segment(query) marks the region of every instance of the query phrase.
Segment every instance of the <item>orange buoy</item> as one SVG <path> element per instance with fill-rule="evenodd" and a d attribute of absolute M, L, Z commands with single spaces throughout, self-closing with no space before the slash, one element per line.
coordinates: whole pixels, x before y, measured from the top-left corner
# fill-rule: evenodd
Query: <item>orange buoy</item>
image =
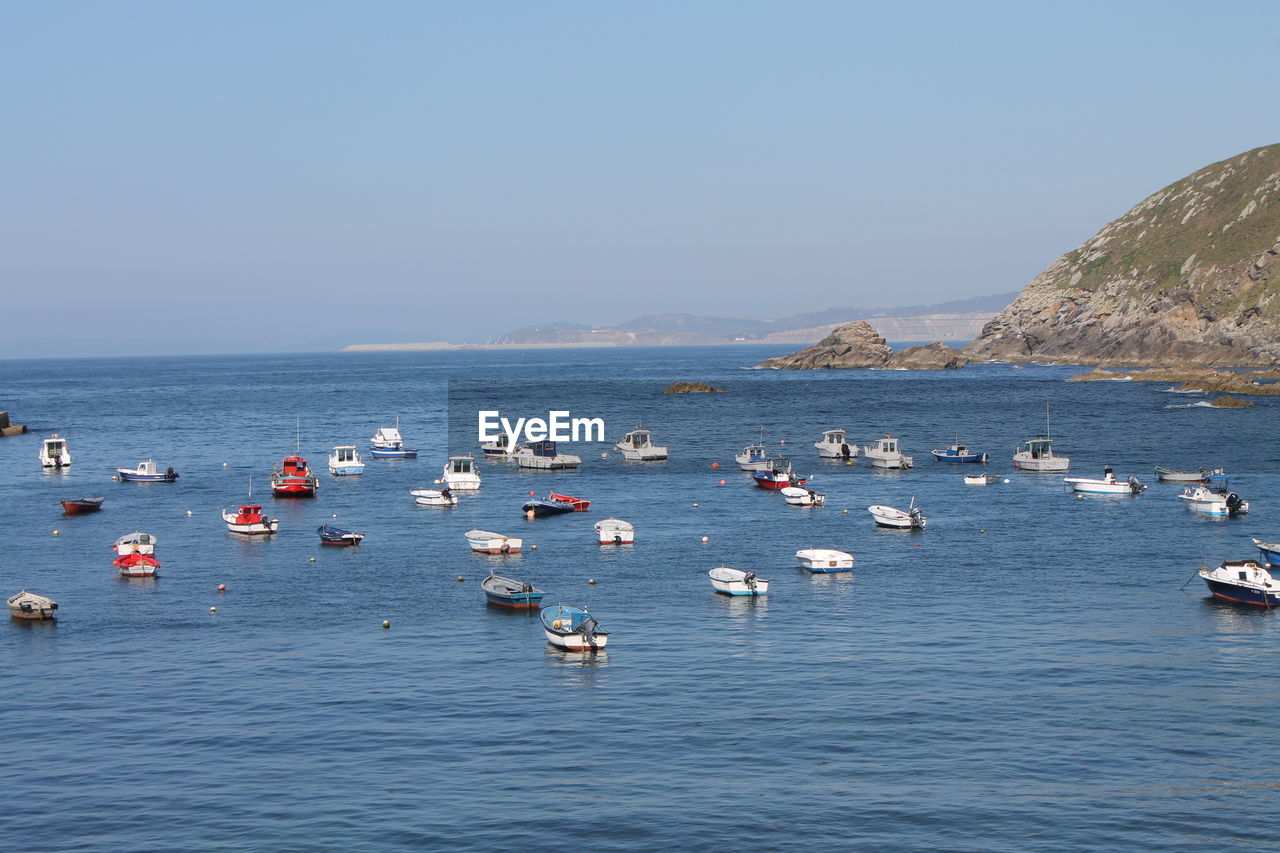
<path fill-rule="evenodd" d="M 714 469 L 718 469 L 720 466 L 718 462 L 712 462 L 711 464 L 711 468 Z"/>
<path fill-rule="evenodd" d="M 217 589 L 219 592 L 225 591 L 225 584 L 218 584 Z"/>
<path fill-rule="evenodd" d="M 719 485 L 724 486 L 728 482 L 724 479 L 719 480 Z"/>

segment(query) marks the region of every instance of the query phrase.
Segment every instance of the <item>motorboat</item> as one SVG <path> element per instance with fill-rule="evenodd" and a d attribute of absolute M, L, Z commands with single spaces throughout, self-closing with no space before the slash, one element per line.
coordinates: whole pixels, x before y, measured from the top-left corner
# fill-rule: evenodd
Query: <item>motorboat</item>
<path fill-rule="evenodd" d="M 52 434 L 49 438 L 43 439 L 38 455 L 42 468 L 64 468 L 70 466 L 72 458 L 67 442 L 56 434 Z"/>
<path fill-rule="evenodd" d="M 493 440 L 481 444 L 481 448 L 482 452 L 485 457 L 500 457 L 508 455 L 510 447 L 510 437 L 506 432 L 499 433 Z"/>
<path fill-rule="evenodd" d="M 572 506 L 574 512 L 584 512 L 589 511 L 591 501 L 576 497 L 558 493 L 552 492 L 548 494 L 548 499 L 561 502 L 566 503 Z"/>
<path fill-rule="evenodd" d="M 1209 470 L 1202 466 L 1195 471 L 1183 471 L 1171 469 L 1160 466 L 1155 466 L 1154 470 L 1158 480 L 1164 482 L 1184 482 L 1188 483 L 1205 482 L 1212 476 L 1226 476 L 1223 467 Z"/>
<path fill-rule="evenodd" d="M 158 541 L 156 536 L 138 531 L 117 538 L 113 546 L 113 550 L 120 555 L 138 554 L 143 555 L 153 555 Z"/>
<path fill-rule="evenodd" d="M 276 497 L 305 498 L 315 497 L 318 486 L 318 477 L 311 472 L 306 459 L 296 453 L 285 457 L 278 468 L 274 469 L 270 476 L 272 494 Z"/>
<path fill-rule="evenodd" d="M 1266 563 L 1272 565 L 1280 565 L 1280 544 L 1265 542 L 1257 538 L 1253 538 L 1252 540 L 1259 550 L 1262 560 Z"/>
<path fill-rule="evenodd" d="M 239 505 L 238 511 L 233 512 L 223 509 L 221 514 L 229 532 L 245 535 L 259 535 L 276 534 L 280 520 L 266 517 L 262 512 L 262 506 L 254 504 Z"/>
<path fill-rule="evenodd" d="M 474 552 L 492 554 L 503 554 L 518 553 L 522 545 L 522 539 L 517 537 L 508 537 L 498 533 L 476 529 L 472 529 L 466 532 L 465 536 L 469 545 Z"/>
<path fill-rule="evenodd" d="M 942 462 L 967 463 L 974 463 L 987 464 L 989 454 L 972 450 L 966 445 L 959 442 L 960 437 L 956 436 L 956 442 L 945 449 L 934 449 L 930 452 L 936 460 Z"/>
<path fill-rule="evenodd" d="M 547 499 L 532 499 L 522 504 L 522 511 L 527 514 L 532 513 L 534 517 L 544 517 L 561 514 L 574 513 L 574 508 L 570 503 L 549 498 Z"/>
<path fill-rule="evenodd" d="M 573 651 L 597 651 L 605 648 L 609 637 L 609 632 L 601 628 L 593 617 L 585 609 L 557 603 L 542 608 L 540 616 L 546 639 L 555 646 Z"/>
<path fill-rule="evenodd" d="M 410 494 L 414 497 L 417 504 L 423 506 L 433 506 L 450 507 L 458 505 L 458 498 L 448 487 L 437 490 L 433 489 L 425 489 L 411 490 Z"/>
<path fill-rule="evenodd" d="M 362 475 L 365 469 L 365 465 L 359 454 L 355 445 L 343 445 L 334 447 L 328 458 L 328 467 L 332 476 L 349 476 Z"/>
<path fill-rule="evenodd" d="M 711 569 L 708 573 L 712 586 L 717 592 L 734 596 L 758 596 L 767 594 L 769 583 L 766 579 L 758 578 L 754 572 L 740 570 L 728 567 L 718 567 Z"/>
<path fill-rule="evenodd" d="M 359 545 L 364 538 L 364 534 L 346 530 L 327 524 L 323 524 L 316 529 L 322 545 L 331 546 L 352 546 Z"/>
<path fill-rule="evenodd" d="M 1252 560 L 1225 561 L 1213 570 L 1203 566 L 1198 573 L 1205 581 L 1210 592 L 1214 597 L 1233 602 L 1270 607 L 1280 606 L 1280 580 L 1274 578 L 1267 568 Z"/>
<path fill-rule="evenodd" d="M 631 523 L 620 519 L 608 518 L 596 523 L 594 527 L 600 545 L 622 545 L 634 543 L 635 529 Z"/>
<path fill-rule="evenodd" d="M 836 428 L 824 431 L 820 440 L 814 444 L 820 458 L 841 459 L 849 460 L 857 457 L 857 446 L 848 444 L 845 429 Z"/>
<path fill-rule="evenodd" d="M 913 498 L 907 511 L 883 505 L 873 505 L 867 508 L 878 526 L 903 529 L 924 529 L 926 525 L 926 520 L 920 508 L 916 507 Z"/>
<path fill-rule="evenodd" d="M 571 454 L 559 453 L 555 442 L 545 440 L 524 444 L 519 444 L 508 456 L 520 468 L 547 470 L 557 470 L 574 469 L 581 465 L 581 457 Z"/>
<path fill-rule="evenodd" d="M 380 427 L 370 439 L 370 455 L 374 458 L 416 458 L 418 453 L 417 449 L 406 448 L 399 427 L 399 420 L 397 416 L 395 427 Z"/>
<path fill-rule="evenodd" d="M 443 469 L 442 480 L 445 486 L 452 490 L 459 491 L 474 491 L 479 489 L 481 484 L 481 478 L 475 464 L 475 458 L 466 454 L 462 456 L 450 456 Z"/>
<path fill-rule="evenodd" d="M 1091 494 L 1122 494 L 1137 495 L 1147 488 L 1136 476 L 1131 476 L 1124 480 L 1117 479 L 1111 467 L 1107 466 L 1104 470 L 1104 476 L 1100 479 L 1073 477 L 1064 478 L 1064 482 L 1071 486 L 1073 492 Z"/>
<path fill-rule="evenodd" d="M 55 619 L 55 613 L 58 608 L 58 603 L 51 598 L 23 590 L 7 599 L 7 604 L 12 618 L 28 620 L 50 620 Z"/>
<path fill-rule="evenodd" d="M 798 550 L 795 555 L 803 567 L 814 573 L 831 573 L 852 570 L 854 563 L 854 555 L 834 549 L 826 549 L 815 548 Z"/>
<path fill-rule="evenodd" d="M 761 444 L 755 444 L 744 447 L 742 451 L 734 456 L 741 470 L 753 472 L 766 469 L 770 462 L 765 446 Z"/>
<path fill-rule="evenodd" d="M 664 446 L 659 446 L 652 443 L 650 431 L 641 426 L 624 435 L 615 445 L 616 449 L 620 451 L 626 460 L 635 461 L 660 461 L 668 458 L 668 448 Z"/>
<path fill-rule="evenodd" d="M 793 472 L 790 460 L 783 458 L 769 459 L 769 465 L 764 469 L 753 472 L 752 476 L 757 487 L 768 490 L 780 490 L 788 487 L 805 485 L 806 479 L 797 475 Z"/>
<path fill-rule="evenodd" d="M 136 531 L 120 537 L 114 542 L 113 549 L 118 555 L 113 562 L 122 577 L 155 577 L 161 564 L 155 556 L 155 548 L 158 542 L 154 535 Z"/>
<path fill-rule="evenodd" d="M 800 506 L 822 506 L 825 501 L 825 495 L 817 493 L 812 489 L 793 486 L 786 486 L 779 490 L 787 505 Z"/>
<path fill-rule="evenodd" d="M 526 582 L 497 575 L 492 573 L 480 583 L 486 595 L 486 603 L 513 609 L 537 609 L 544 595 L 543 591 Z"/>
<path fill-rule="evenodd" d="M 165 471 L 160 471 L 154 459 L 149 459 L 139 463 L 135 469 L 116 468 L 120 481 L 154 482 L 173 482 L 181 476 L 170 466 Z"/>
<path fill-rule="evenodd" d="M 975 475 L 964 475 L 963 480 L 966 485 L 991 485 L 999 482 L 1001 478 L 997 475 L 984 473 Z"/>
<path fill-rule="evenodd" d="M 1013 460 L 1016 469 L 1031 472 L 1064 472 L 1068 470 L 1070 461 L 1069 457 L 1056 455 L 1053 450 L 1049 427 L 1049 405 L 1046 403 L 1046 432 L 1044 436 L 1030 439 L 1015 449 Z"/>
<path fill-rule="evenodd" d="M 1249 513 L 1249 502 L 1242 499 L 1235 493 L 1223 488 L 1206 485 L 1188 485 L 1178 497 L 1187 502 L 1187 506 L 1196 511 L 1212 515 L 1227 516 L 1236 516 Z"/>
<path fill-rule="evenodd" d="M 104 497 L 85 497 L 87 498 L 67 499 L 62 499 L 60 502 L 63 508 L 64 514 L 70 516 L 86 514 L 99 511 L 105 499 Z"/>
<path fill-rule="evenodd" d="M 884 438 L 877 439 L 872 445 L 863 447 L 863 455 L 873 467 L 884 469 L 910 469 L 914 467 L 914 458 L 901 453 L 900 440 L 887 433 Z"/>

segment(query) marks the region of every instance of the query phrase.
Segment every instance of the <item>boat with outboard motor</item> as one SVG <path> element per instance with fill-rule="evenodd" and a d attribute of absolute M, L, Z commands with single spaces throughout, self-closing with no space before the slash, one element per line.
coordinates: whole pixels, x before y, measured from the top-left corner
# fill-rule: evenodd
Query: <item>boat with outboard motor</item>
<path fill-rule="evenodd" d="M 153 458 L 141 462 L 134 469 L 120 468 L 116 469 L 118 478 L 122 482 L 128 481 L 143 482 L 173 482 L 181 476 L 170 466 L 162 472 Z"/>
<path fill-rule="evenodd" d="M 510 554 L 519 553 L 522 546 L 522 539 L 517 537 L 508 537 L 496 532 L 475 529 L 465 532 L 465 537 L 472 550 L 479 553 L 492 554 Z"/>
<path fill-rule="evenodd" d="M 118 568 L 120 575 L 124 577 L 154 577 L 161 565 L 155 555 L 155 548 L 159 540 L 153 535 L 137 531 L 117 538 L 112 548 L 118 555 L 112 564 Z"/>
<path fill-rule="evenodd" d="M 429 506 L 450 507 L 458 505 L 458 497 L 447 487 L 439 489 L 423 489 L 411 490 L 410 494 L 414 497 L 417 504 L 423 506 Z"/>
<path fill-rule="evenodd" d="M 609 632 L 600 627 L 586 609 L 558 603 L 541 608 L 540 617 L 546 639 L 555 646 L 573 651 L 597 651 L 605 648 L 609 638 Z"/>
<path fill-rule="evenodd" d="M 594 528 L 600 545 L 625 545 L 634 543 L 635 529 L 631 523 L 620 519 L 608 518 L 594 524 Z"/>
<path fill-rule="evenodd" d="M 38 457 L 42 467 L 59 469 L 71 466 L 72 457 L 66 440 L 55 433 L 43 440 L 38 453 Z"/>
<path fill-rule="evenodd" d="M 51 598 L 23 590 L 7 599 L 7 605 L 12 618 L 27 620 L 51 620 L 56 618 L 55 614 L 58 608 L 58 603 Z"/>
<path fill-rule="evenodd" d="M 331 546 L 352 546 L 359 545 L 364 538 L 364 534 L 339 528 L 326 523 L 319 526 L 317 530 L 322 545 Z"/>
<path fill-rule="evenodd" d="M 481 479 L 473 457 L 469 455 L 449 456 L 443 469 L 441 481 L 450 489 L 456 491 L 477 491 L 481 485 Z"/>
<path fill-rule="evenodd" d="M 768 593 L 769 580 L 758 578 L 754 572 L 746 571 L 723 566 L 711 569 L 708 573 L 713 589 L 717 592 L 733 596 L 761 596 Z"/>
<path fill-rule="evenodd" d="M 1195 471 L 1183 471 L 1171 469 L 1160 466 L 1155 466 L 1154 470 L 1158 480 L 1162 482 L 1184 482 L 1188 483 L 1205 482 L 1211 477 L 1216 476 L 1220 477 L 1226 476 L 1223 467 L 1210 470 L 1202 466 Z"/>
<path fill-rule="evenodd" d="M 620 451 L 625 459 L 631 461 L 659 461 L 668 459 L 668 448 L 664 446 L 659 446 L 652 443 L 652 437 L 649 430 L 641 425 L 635 429 L 628 432 L 613 446 Z"/>
<path fill-rule="evenodd" d="M 519 445 L 507 456 L 521 468 L 543 470 L 562 470 L 579 468 L 582 461 L 580 456 L 558 452 L 556 443 L 548 439 Z"/>
<path fill-rule="evenodd" d="M 820 440 L 814 444 L 820 458 L 849 460 L 857 457 L 857 447 L 848 443 L 846 432 L 843 428 L 837 428 L 824 431 Z"/>
<path fill-rule="evenodd" d="M 875 468 L 894 470 L 903 469 L 910 469 L 914 467 L 914 458 L 902 453 L 899 440 L 887 432 L 884 437 L 876 440 L 873 444 L 862 448 L 863 457 Z"/>
<path fill-rule="evenodd" d="M 805 485 L 806 479 L 794 473 L 789 459 L 779 457 L 768 461 L 767 467 L 753 472 L 752 477 L 757 487 L 768 490 L 781 490 L 788 487 Z"/>
<path fill-rule="evenodd" d="M 1233 517 L 1249 513 L 1249 502 L 1243 499 L 1237 494 L 1228 490 L 1225 485 L 1201 484 L 1186 486 L 1178 498 L 1186 502 L 1187 506 L 1196 511 L 1212 515 Z"/>
<path fill-rule="evenodd" d="M 871 505 L 868 510 L 878 526 L 901 529 L 924 529 L 926 525 L 926 520 L 920 508 L 916 506 L 912 497 L 908 510 L 905 511 L 884 505 Z"/>
<path fill-rule="evenodd" d="M 1073 477 L 1064 478 L 1064 482 L 1070 486 L 1074 492 L 1089 494 L 1119 494 L 1138 495 L 1148 487 L 1135 476 L 1131 476 L 1124 480 L 1118 480 L 1111 467 L 1107 465 L 1104 469 L 1104 476 L 1100 479 Z"/>
<path fill-rule="evenodd" d="M 825 502 L 825 495 L 818 493 L 812 489 L 793 486 L 785 486 L 779 490 L 787 505 L 807 507 L 815 507 L 822 506 Z"/>
<path fill-rule="evenodd" d="M 1280 579 L 1274 578 L 1268 569 L 1274 566 L 1264 567 L 1254 560 L 1225 561 L 1214 569 L 1203 567 L 1197 573 L 1204 580 L 1211 594 L 1217 598 L 1233 602 L 1268 607 L 1280 607 Z"/>

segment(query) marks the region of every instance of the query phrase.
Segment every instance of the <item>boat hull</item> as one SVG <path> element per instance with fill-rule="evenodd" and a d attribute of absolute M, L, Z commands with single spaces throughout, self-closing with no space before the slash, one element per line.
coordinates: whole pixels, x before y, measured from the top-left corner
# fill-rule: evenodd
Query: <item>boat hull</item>
<path fill-rule="evenodd" d="M 943 462 L 966 463 L 983 463 L 987 462 L 988 457 L 986 453 L 975 453 L 959 454 L 935 450 L 931 452 L 936 461 Z"/>
<path fill-rule="evenodd" d="M 532 512 L 535 517 L 546 517 L 575 512 L 573 506 L 563 502 L 544 500 L 533 500 L 522 504 L 522 511 L 526 513 Z"/>
<path fill-rule="evenodd" d="M 362 475 L 364 472 L 364 464 L 359 465 L 337 466 L 330 466 L 329 470 L 332 476 L 351 476 Z"/>
<path fill-rule="evenodd" d="M 1270 543 L 1264 542 L 1255 538 L 1252 540 L 1258 548 L 1263 561 L 1272 565 L 1280 565 L 1280 544 Z"/>
<path fill-rule="evenodd" d="M 1280 590 L 1265 590 L 1229 583 L 1206 576 L 1204 579 L 1209 590 L 1214 597 L 1235 603 L 1248 604 L 1257 606 L 1272 607 L 1280 606 Z"/>
<path fill-rule="evenodd" d="M 177 474 L 170 476 L 166 474 L 139 474 L 118 469 L 118 475 L 121 481 L 144 482 L 172 482 L 179 478 Z"/>
<path fill-rule="evenodd" d="M 156 576 L 160 563 L 152 557 L 139 554 L 130 554 L 116 559 L 113 563 L 118 569 L 120 576 L 133 578 L 150 577 Z"/>
<path fill-rule="evenodd" d="M 715 591 L 719 593 L 734 596 L 762 596 L 767 594 L 769 582 L 765 580 L 757 580 L 755 588 L 751 588 L 741 581 L 723 581 L 712 579 L 711 583 Z"/>
<path fill-rule="evenodd" d="M 1111 482 L 1102 480 L 1079 478 L 1067 478 L 1063 481 L 1071 486 L 1072 490 L 1077 493 L 1092 494 L 1121 495 L 1136 495 L 1142 490 L 1126 481 Z"/>
<path fill-rule="evenodd" d="M 570 634 L 562 634 L 544 627 L 544 634 L 548 642 L 560 648 L 578 652 L 589 651 L 599 651 L 606 647 L 609 635 L 598 633 L 594 637 L 590 644 L 581 634 L 574 633 Z"/>
<path fill-rule="evenodd" d="M 1016 470 L 1037 473 L 1058 473 L 1068 471 L 1070 461 L 1068 457 L 1053 457 L 1034 459 L 1020 459 L 1016 454 L 1013 460 Z"/>
<path fill-rule="evenodd" d="M 596 524 L 594 528 L 600 545 L 629 545 L 634 543 L 635 530 L 631 524 L 624 524 L 610 523 L 615 520 L 606 520 Z"/>
<path fill-rule="evenodd" d="M 796 553 L 802 567 L 814 573 L 833 573 L 852 570 L 854 565 L 854 557 L 846 552 L 826 551 L 817 550 L 811 551 L 802 550 Z"/>
<path fill-rule="evenodd" d="M 373 458 L 416 458 L 418 454 L 417 449 L 401 449 L 381 448 L 371 447 L 368 451 Z"/>
<path fill-rule="evenodd" d="M 86 514 L 99 511 L 105 498 L 89 498 L 85 499 L 64 500 L 60 501 L 65 515 L 72 516 Z"/>
<path fill-rule="evenodd" d="M 236 514 L 224 514 L 223 518 L 229 532 L 244 535 L 270 535 L 277 533 L 279 522 L 278 518 L 252 522 L 238 521 Z"/>
<path fill-rule="evenodd" d="M 315 498 L 318 484 L 313 476 L 308 478 L 285 478 L 273 481 L 271 487 L 273 496 L 283 498 Z"/>
<path fill-rule="evenodd" d="M 522 539 L 515 537 L 506 537 L 498 535 L 474 535 L 468 534 L 466 538 L 471 550 L 478 553 L 495 555 L 519 553 L 522 546 Z"/>
<path fill-rule="evenodd" d="M 803 486 L 806 482 L 804 478 L 796 478 L 786 477 L 779 479 L 774 475 L 770 475 L 765 472 L 757 472 L 753 477 L 757 487 L 768 490 L 780 490 L 792 486 Z"/>

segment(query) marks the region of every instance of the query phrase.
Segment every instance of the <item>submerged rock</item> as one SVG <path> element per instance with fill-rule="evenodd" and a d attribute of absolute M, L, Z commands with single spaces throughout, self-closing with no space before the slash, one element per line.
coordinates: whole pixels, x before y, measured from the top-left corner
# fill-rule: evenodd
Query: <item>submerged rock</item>
<path fill-rule="evenodd" d="M 708 384 L 696 382 L 684 381 L 675 383 L 664 389 L 663 393 L 670 394 L 703 393 L 714 393 L 723 392 L 725 388 L 715 387 Z"/>

